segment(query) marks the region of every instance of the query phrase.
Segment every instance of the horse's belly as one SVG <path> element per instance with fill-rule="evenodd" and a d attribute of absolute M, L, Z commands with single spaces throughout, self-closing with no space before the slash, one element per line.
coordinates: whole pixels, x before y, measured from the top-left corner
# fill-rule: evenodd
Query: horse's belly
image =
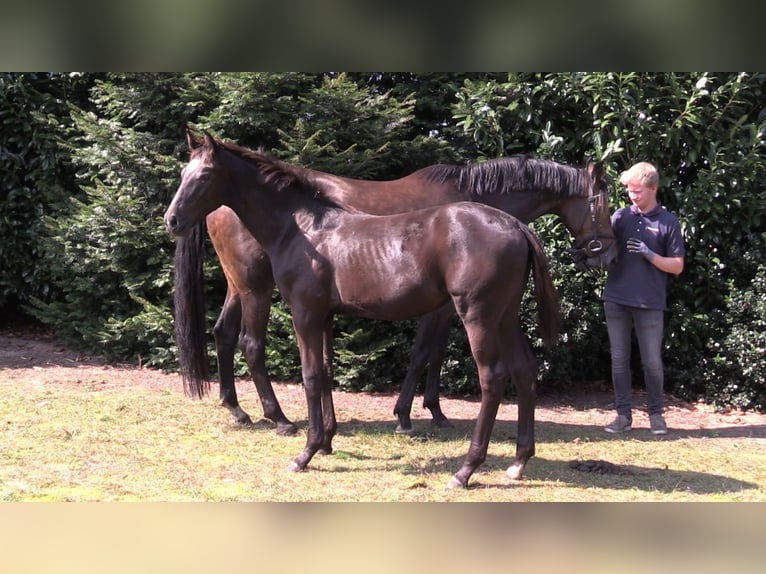
<path fill-rule="evenodd" d="M 373 281 L 360 280 L 338 284 L 334 305 L 335 313 L 350 314 L 375 319 L 394 321 L 409 319 L 422 315 L 442 305 L 449 297 L 446 291 L 426 282 L 416 283 L 400 277 L 380 277 Z"/>

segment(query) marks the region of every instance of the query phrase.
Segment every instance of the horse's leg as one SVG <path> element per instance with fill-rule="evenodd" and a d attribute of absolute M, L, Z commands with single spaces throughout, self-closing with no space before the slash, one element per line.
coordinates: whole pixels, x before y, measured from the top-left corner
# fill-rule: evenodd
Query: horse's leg
<path fill-rule="evenodd" d="M 412 433 L 411 411 L 418 380 L 428 362 L 429 353 L 427 340 L 430 330 L 429 314 L 420 319 L 416 336 L 411 352 L 407 373 L 399 394 L 394 410 L 394 415 L 398 417 L 398 424 L 395 432 L 407 434 Z"/>
<path fill-rule="evenodd" d="M 297 431 L 297 426 L 285 416 L 277 399 L 266 366 L 265 355 L 266 336 L 270 311 L 273 283 L 269 281 L 267 285 L 259 285 L 258 290 L 254 289 L 240 294 L 242 309 L 242 325 L 243 329 L 240 341 L 240 345 L 248 365 L 263 408 L 263 416 L 276 424 L 276 432 L 280 435 L 294 435 Z"/>
<path fill-rule="evenodd" d="M 446 348 L 450 324 L 453 313 L 453 305 L 449 304 L 420 318 L 418 329 L 411 353 L 407 373 L 393 412 L 398 418 L 397 433 L 409 433 L 413 431 L 410 415 L 419 377 L 428 364 L 428 369 L 423 406 L 431 411 L 433 425 L 440 427 L 451 427 L 452 425 L 440 410 L 439 397 L 440 370 Z"/>
<path fill-rule="evenodd" d="M 320 454 L 331 454 L 333 450 L 332 447 L 332 442 L 337 430 L 337 425 L 332 394 L 333 376 L 333 368 L 332 364 L 333 358 L 333 322 L 331 317 L 326 323 L 324 335 L 323 354 L 323 370 L 324 376 L 322 390 L 322 401 L 324 440 L 323 444 L 319 449 Z"/>
<path fill-rule="evenodd" d="M 439 397 L 441 369 L 446 351 L 451 322 L 454 315 L 454 306 L 450 303 L 433 312 L 428 316 L 433 316 L 431 324 L 430 352 L 428 358 L 428 367 L 424 395 L 423 406 L 431 411 L 432 417 L 432 424 L 441 428 L 450 428 L 454 426 L 441 411 Z"/>
<path fill-rule="evenodd" d="M 293 322 L 300 353 L 303 383 L 307 401 L 308 419 L 307 439 L 305 448 L 291 463 L 289 469 L 295 471 L 304 471 L 316 452 L 325 447 L 323 405 L 322 400 L 325 391 L 324 348 L 324 322 L 316 320 L 311 313 L 305 310 L 293 308 Z"/>
<path fill-rule="evenodd" d="M 535 417 L 536 395 L 535 386 L 538 364 L 530 345 L 518 323 L 511 333 L 511 355 L 507 360 L 511 379 L 516 388 L 518 397 L 517 418 L 517 447 L 515 459 L 506 472 L 508 477 L 514 480 L 521 479 L 527 462 L 535 453 Z"/>
<path fill-rule="evenodd" d="M 241 304 L 236 290 L 229 285 L 223 307 L 214 328 L 214 332 L 219 378 L 219 395 L 222 405 L 228 409 L 238 424 L 247 425 L 253 425 L 252 419 L 239 405 L 236 392 L 233 365 L 240 330 L 241 318 Z"/>
<path fill-rule="evenodd" d="M 464 322 L 473 355 L 477 365 L 481 394 L 481 404 L 468 452 L 462 467 L 449 481 L 448 488 L 467 487 L 469 479 L 474 472 L 486 459 L 489 443 L 499 407 L 508 378 L 508 369 L 501 359 L 501 353 L 499 347 L 503 342 L 496 330 L 487 331 L 486 325 L 489 321 Z"/>

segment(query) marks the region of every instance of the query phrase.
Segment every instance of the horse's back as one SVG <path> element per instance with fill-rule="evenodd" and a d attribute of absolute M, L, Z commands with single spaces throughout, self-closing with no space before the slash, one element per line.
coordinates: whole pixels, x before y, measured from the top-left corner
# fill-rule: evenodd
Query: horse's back
<path fill-rule="evenodd" d="M 529 252 L 526 238 L 517 219 L 497 209 L 481 204 L 460 202 L 384 217 L 348 216 L 343 224 L 335 227 L 328 241 L 319 250 L 333 259 L 334 296 L 336 308 L 343 312 L 365 309 L 359 313 L 372 318 L 384 318 L 397 305 L 401 312 L 390 319 L 398 320 L 428 312 L 461 292 L 477 299 L 481 293 L 504 293 L 509 283 L 525 281 Z"/>
<path fill-rule="evenodd" d="M 460 202 L 435 208 L 436 212 L 444 215 L 446 227 L 442 232 L 450 247 L 450 255 L 454 256 L 461 252 L 476 261 L 487 257 L 500 257 L 502 253 L 523 253 L 527 250 L 520 248 L 526 244 L 526 238 L 520 226 L 525 225 L 510 214 L 485 204 L 469 202 Z"/>

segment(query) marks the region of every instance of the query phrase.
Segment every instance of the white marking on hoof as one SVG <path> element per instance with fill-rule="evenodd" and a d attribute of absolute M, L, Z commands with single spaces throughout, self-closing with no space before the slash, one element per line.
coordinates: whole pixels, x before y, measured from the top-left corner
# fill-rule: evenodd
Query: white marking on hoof
<path fill-rule="evenodd" d="M 519 480 L 522 478 L 522 474 L 525 466 L 518 464 L 514 464 L 507 469 L 506 474 L 510 479 L 515 480 Z"/>
<path fill-rule="evenodd" d="M 457 479 L 457 478 L 453 476 L 448 483 L 446 487 L 447 489 L 451 490 L 460 488 L 461 489 L 466 487 Z"/>

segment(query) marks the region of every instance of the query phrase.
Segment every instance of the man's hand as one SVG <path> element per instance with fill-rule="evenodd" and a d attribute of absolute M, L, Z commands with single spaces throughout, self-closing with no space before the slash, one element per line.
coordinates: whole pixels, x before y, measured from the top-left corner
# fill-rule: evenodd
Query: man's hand
<path fill-rule="evenodd" d="M 627 242 L 627 251 L 634 253 L 638 253 L 642 255 L 650 262 L 656 255 L 653 251 L 648 248 L 644 242 L 639 239 L 635 238 L 630 238 Z"/>

